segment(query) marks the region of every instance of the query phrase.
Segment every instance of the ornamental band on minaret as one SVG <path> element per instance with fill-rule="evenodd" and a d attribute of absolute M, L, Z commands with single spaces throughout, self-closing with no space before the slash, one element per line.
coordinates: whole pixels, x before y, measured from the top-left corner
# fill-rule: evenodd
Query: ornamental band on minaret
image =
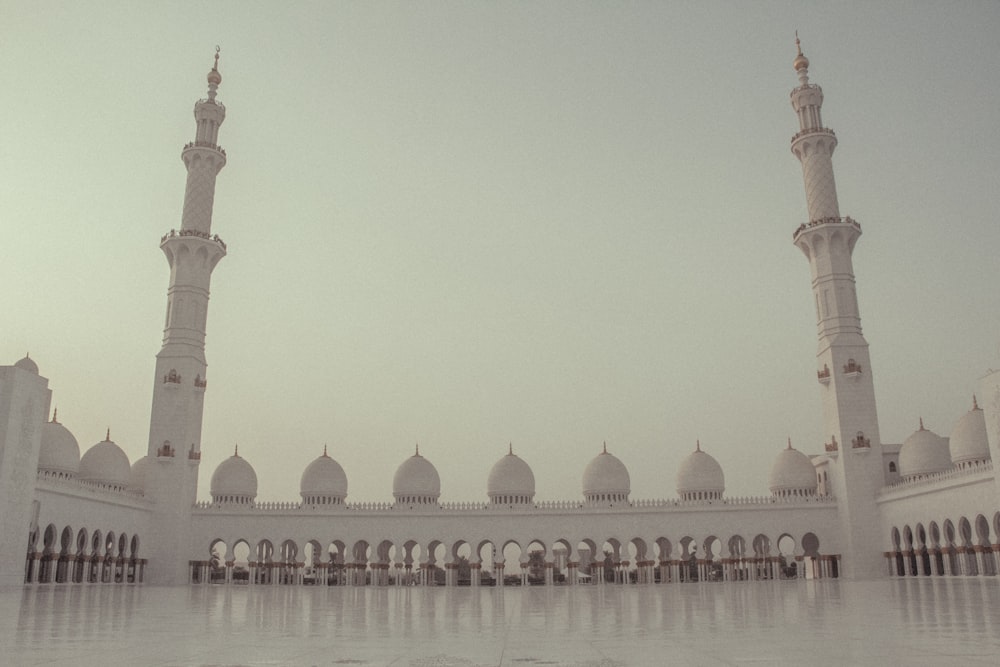
<path fill-rule="evenodd" d="M 861 233 L 860 225 L 851 218 L 840 216 L 831 156 L 838 143 L 834 132 L 823 126 L 821 117 L 822 89 L 808 80 L 809 61 L 803 54 L 796 37 L 798 52 L 793 62 L 800 85 L 791 91 L 791 103 L 799 120 L 799 130 L 791 139 L 791 149 L 802 165 L 809 219 L 795 230 L 792 240 L 809 259 L 818 330 L 817 373 L 823 407 L 827 456 L 832 460 L 830 485 L 840 504 L 840 521 L 845 542 L 840 552 L 848 554 L 846 575 L 850 577 L 877 576 L 883 565 L 871 546 L 879 541 L 875 495 L 885 482 L 882 470 L 882 453 L 868 345 L 862 333 L 851 254 Z"/>

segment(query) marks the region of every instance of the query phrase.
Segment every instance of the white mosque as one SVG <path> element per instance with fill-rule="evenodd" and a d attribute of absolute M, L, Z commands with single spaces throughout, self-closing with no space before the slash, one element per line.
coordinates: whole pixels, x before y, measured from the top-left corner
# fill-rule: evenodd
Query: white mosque
<path fill-rule="evenodd" d="M 990 457 L 1000 444 L 1000 371 L 982 378 L 969 412 L 958 418 L 949 438 L 921 428 L 899 445 L 881 443 L 868 347 L 861 328 L 851 257 L 862 227 L 840 212 L 831 158 L 839 140 L 821 121 L 822 89 L 808 80 L 808 60 L 800 50 L 793 63 L 799 82 L 790 95 L 799 126 L 790 147 L 802 165 L 809 220 L 793 231 L 793 242 L 809 261 L 818 327 L 817 376 L 828 442 L 810 455 L 789 447 L 775 453 L 767 497 L 727 497 L 724 472 L 712 455 L 697 446 L 678 469 L 674 499 L 634 498 L 628 470 L 606 447 L 583 469 L 581 497 L 555 502 L 536 502 L 532 468 L 511 450 L 491 468 L 484 499 L 441 504 L 439 472 L 418 450 L 397 467 L 391 503 L 352 503 L 344 470 L 326 451 L 303 470 L 299 498 L 277 503 L 257 503 L 257 472 L 237 451 L 211 474 L 211 499 L 197 499 L 204 397 L 208 386 L 204 346 L 210 279 L 227 246 L 211 228 L 216 179 L 228 159 L 217 138 L 227 110 L 216 98 L 222 80 L 217 61 L 208 75 L 208 96 L 195 104 L 196 135 L 181 151 L 188 175 L 181 224 L 159 242 L 170 266 L 165 335 L 156 363 L 147 455 L 133 463 L 109 437 L 82 452 L 77 440 L 50 409 L 48 382 L 30 357 L 0 370 L 0 585 L 128 584 L 393 586 L 416 585 L 612 585 L 836 577 L 995 576 L 1000 568 L 1000 482 Z"/>

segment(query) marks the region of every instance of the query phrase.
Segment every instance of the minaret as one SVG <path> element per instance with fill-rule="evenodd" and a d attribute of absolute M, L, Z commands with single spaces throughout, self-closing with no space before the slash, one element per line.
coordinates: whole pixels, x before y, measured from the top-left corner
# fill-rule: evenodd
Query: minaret
<path fill-rule="evenodd" d="M 226 163 L 225 151 L 217 144 L 218 130 L 225 118 L 225 107 L 215 99 L 222 78 L 218 70 L 218 48 L 213 66 L 207 77 L 208 97 L 195 103 L 196 138 L 182 149 L 181 157 L 188 171 L 181 226 L 162 237 L 160 245 L 170 267 L 165 327 L 162 347 L 156 358 L 148 453 L 150 460 L 155 461 L 147 478 L 146 496 L 154 501 L 152 544 L 143 547 L 150 560 L 150 579 L 152 583 L 183 583 L 187 578 L 188 540 L 191 510 L 196 498 L 204 397 L 207 386 L 206 362 L 204 352 L 210 280 L 213 269 L 226 252 L 225 243 L 211 232 L 216 176 Z"/>
<path fill-rule="evenodd" d="M 810 221 L 796 228 L 792 238 L 810 262 L 818 331 L 817 376 L 821 389 L 826 438 L 826 452 L 832 459 L 830 484 L 839 504 L 843 541 L 840 547 L 843 575 L 852 578 L 878 577 L 884 569 L 881 552 L 886 539 L 881 534 L 874 496 L 883 485 L 882 454 L 868 345 L 862 334 L 851 255 L 862 230 L 855 220 L 840 215 L 831 156 L 838 143 L 833 131 L 823 126 L 821 116 L 823 93 L 819 86 L 808 82 L 808 60 L 802 53 L 797 37 L 798 54 L 793 63 L 800 83 L 791 93 L 791 102 L 800 122 L 799 132 L 791 139 L 791 149 L 802 165 Z M 825 548 L 820 550 L 830 554 L 832 544 Z"/>

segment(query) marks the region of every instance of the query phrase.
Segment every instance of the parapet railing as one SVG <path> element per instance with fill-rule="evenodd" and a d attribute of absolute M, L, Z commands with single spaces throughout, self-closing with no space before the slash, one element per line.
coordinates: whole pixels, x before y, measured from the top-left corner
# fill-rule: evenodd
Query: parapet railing
<path fill-rule="evenodd" d="M 901 480 L 885 486 L 877 492 L 879 496 L 886 496 L 898 491 L 911 489 L 934 485 L 942 482 L 961 479 L 987 473 L 993 473 L 993 465 L 992 460 L 980 463 L 972 464 L 965 467 L 957 467 L 944 471 L 920 476 L 913 479 Z"/>
<path fill-rule="evenodd" d="M 860 232 L 862 227 L 858 222 L 849 216 L 841 217 L 833 217 L 832 216 L 809 221 L 808 223 L 802 223 L 793 233 L 793 241 L 803 232 L 821 225 L 830 224 L 847 224 Z"/>
<path fill-rule="evenodd" d="M 226 243 L 216 234 L 212 234 L 194 229 L 182 229 L 180 230 L 172 229 L 161 237 L 161 244 L 165 242 L 168 238 L 179 237 L 186 237 L 191 236 L 206 239 L 218 243 L 224 250 L 228 249 Z"/>
<path fill-rule="evenodd" d="M 512 511 L 517 512 L 551 511 L 582 512 L 605 509 L 641 509 L 784 505 L 827 505 L 836 503 L 836 499 L 829 495 L 791 496 L 744 496 L 697 500 L 663 499 L 638 499 L 610 506 L 603 503 L 591 504 L 578 500 L 539 501 L 528 504 L 494 504 L 487 502 L 463 501 L 411 506 L 413 510 L 452 512 Z M 349 513 L 354 511 L 373 512 L 410 511 L 410 504 L 398 505 L 392 502 L 372 502 L 364 501 L 335 505 L 308 505 L 295 501 L 263 501 L 250 504 L 232 503 L 216 503 L 212 501 L 200 501 L 195 504 L 195 509 L 206 510 L 218 509 L 253 512 L 328 511 Z"/>

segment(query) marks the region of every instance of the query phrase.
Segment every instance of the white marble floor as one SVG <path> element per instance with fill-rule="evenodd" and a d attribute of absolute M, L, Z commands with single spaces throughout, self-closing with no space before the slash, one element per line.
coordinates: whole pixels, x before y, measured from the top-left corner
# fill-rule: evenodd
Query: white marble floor
<path fill-rule="evenodd" d="M 430 588 L 196 587 L 162 588 L 126 586 L 48 585 L 0 592 L 0 663 L 7 665 L 141 665 L 156 666 L 388 665 L 416 667 L 480 667 L 700 665 L 996 665 L 1000 654 L 1000 581 L 995 578 L 912 579 L 865 582 L 818 581 L 508 589 Z"/>

